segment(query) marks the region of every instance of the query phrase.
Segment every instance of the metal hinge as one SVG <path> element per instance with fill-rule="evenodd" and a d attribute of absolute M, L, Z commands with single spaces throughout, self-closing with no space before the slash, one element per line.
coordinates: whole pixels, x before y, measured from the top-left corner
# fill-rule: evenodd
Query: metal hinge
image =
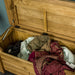
<path fill-rule="evenodd" d="M 15 28 L 19 28 L 21 27 L 16 25 Z"/>
<path fill-rule="evenodd" d="M 42 35 L 50 35 L 47 33 L 43 32 Z"/>

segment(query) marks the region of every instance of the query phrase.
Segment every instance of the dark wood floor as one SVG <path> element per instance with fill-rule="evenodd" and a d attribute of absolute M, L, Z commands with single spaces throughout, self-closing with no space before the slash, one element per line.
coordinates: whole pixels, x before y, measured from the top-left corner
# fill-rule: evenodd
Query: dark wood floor
<path fill-rule="evenodd" d="M 0 71 L 0 75 L 15 75 L 11 73 L 6 71 L 5 74 L 2 74 Z"/>

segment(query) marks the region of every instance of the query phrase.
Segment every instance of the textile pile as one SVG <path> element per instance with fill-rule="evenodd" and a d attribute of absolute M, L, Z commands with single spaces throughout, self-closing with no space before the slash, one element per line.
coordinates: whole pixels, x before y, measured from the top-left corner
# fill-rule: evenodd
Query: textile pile
<path fill-rule="evenodd" d="M 30 37 L 27 39 L 23 41 L 20 41 L 15 44 L 14 47 L 12 45 L 7 48 L 7 52 L 5 53 L 8 53 L 12 55 L 16 56 L 22 59 L 27 60 L 31 62 L 33 62 L 35 73 L 36 71 L 36 75 L 65 75 L 64 69 L 65 70 L 74 71 L 75 69 L 75 56 L 68 48 L 64 46 L 60 46 L 58 42 L 58 41 L 53 40 L 52 41 L 48 35 L 39 35 L 41 36 Z"/>

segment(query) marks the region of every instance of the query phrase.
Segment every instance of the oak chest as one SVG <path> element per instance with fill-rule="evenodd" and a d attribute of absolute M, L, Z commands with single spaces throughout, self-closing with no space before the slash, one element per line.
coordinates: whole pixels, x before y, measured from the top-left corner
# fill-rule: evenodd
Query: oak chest
<path fill-rule="evenodd" d="M 61 1 L 55 0 L 5 0 L 5 3 L 6 7 L 9 20 L 11 27 L 7 29 L 7 30 L 0 38 L 0 48 L 1 46 L 0 51 L 0 71 L 3 72 L 5 71 L 3 70 L 6 70 L 15 74 L 20 75 L 35 75 L 34 68 L 33 69 L 33 64 L 28 61 L 24 60 L 21 59 L 11 55 L 7 54 L 3 52 L 10 43 L 15 42 L 20 40 L 24 40 L 29 37 L 31 36 L 40 35 L 44 32 L 49 34 L 51 39 L 55 39 L 55 40 L 59 41 L 60 45 L 64 45 L 68 47 L 74 54 L 75 52 L 75 3 Z M 75 75 L 75 72 L 65 71 L 66 73 L 66 75 Z"/>

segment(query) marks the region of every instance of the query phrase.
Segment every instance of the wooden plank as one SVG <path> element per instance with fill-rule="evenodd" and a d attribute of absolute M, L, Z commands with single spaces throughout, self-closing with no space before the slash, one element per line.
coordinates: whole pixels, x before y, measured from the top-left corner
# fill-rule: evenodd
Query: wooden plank
<path fill-rule="evenodd" d="M 52 31 L 52 30 L 49 32 L 48 33 L 57 37 L 62 37 L 60 38 L 68 39 L 74 41 L 74 38 L 71 38 L 74 36 L 66 36 L 65 34 L 65 36 Z M 21 31 L 23 28 L 23 30 L 27 30 L 28 32 L 28 29 L 31 33 L 31 31 L 35 33 L 43 33 L 44 31 L 43 30 L 39 30 L 39 32 L 37 29 L 26 26 L 21 27 Z M 19 26 L 21 26 L 20 24 Z"/>
<path fill-rule="evenodd" d="M 55 4 L 63 6 L 75 8 L 75 3 L 71 1 L 69 2 L 61 0 L 37 0 L 39 2 L 43 2 L 48 3 Z M 18 4 L 19 2 L 20 4 L 23 0 L 22 0 L 22 1 L 15 0 L 17 1 L 14 2 Z M 28 1 L 27 2 L 31 1 L 35 1 L 35 0 L 25 0 L 24 1 Z"/>
<path fill-rule="evenodd" d="M 4 73 L 5 71 L 4 70 L 4 66 L 2 62 L 1 53 L 0 55 L 0 72 Z M 0 46 L 0 54 L 3 50 Z"/>
<path fill-rule="evenodd" d="M 35 10 L 33 11 L 31 9 L 26 9 L 26 8 L 19 7 L 17 6 L 18 9 L 18 19 L 19 19 L 19 24 L 22 24 L 22 25 L 27 25 L 27 26 L 30 26 L 35 28 L 44 29 L 44 24 L 42 19 L 39 19 L 39 17 L 38 16 L 36 17 L 36 14 L 38 14 L 40 17 L 43 17 L 43 12 L 40 11 L 37 11 Z M 33 13 L 32 12 L 33 12 Z M 23 15 L 23 16 L 22 16 Z"/>
<path fill-rule="evenodd" d="M 28 39 L 26 38 L 31 37 L 33 36 L 33 37 L 37 35 L 41 35 L 38 33 L 34 32 L 23 29 L 21 29 L 15 28 L 14 32 L 13 33 L 13 40 L 15 41 Z M 15 37 L 14 38 L 14 36 L 15 36 Z"/>
<path fill-rule="evenodd" d="M 15 31 L 14 36 L 16 32 L 18 35 L 19 36 L 20 36 L 19 33 L 22 34 L 23 37 L 24 33 L 27 38 L 32 36 L 34 36 L 32 37 L 37 36 L 41 34 L 36 32 L 30 31 L 23 29 L 13 28 L 15 29 L 14 33 Z"/>
<path fill-rule="evenodd" d="M 14 9 L 13 4 L 13 0 L 4 0 L 7 12 L 10 25 L 14 25 L 14 21 L 13 23 L 14 18 L 13 13 L 14 13 L 13 10 Z"/>
<path fill-rule="evenodd" d="M 37 28 L 32 27 L 27 25 L 23 26 L 25 25 L 18 24 L 18 27 L 19 25 L 21 29 L 24 29 L 29 30 L 34 32 L 35 30 L 35 33 L 43 33 L 44 31 L 44 30 Z"/>
<path fill-rule="evenodd" d="M 67 16 L 69 17 L 65 16 L 59 15 L 53 13 L 49 13 L 49 11 L 47 15 L 48 15 L 47 19 L 48 17 L 48 21 L 50 21 L 61 24 L 66 25 L 75 26 L 74 24 L 75 24 L 74 20 L 75 22 L 75 18 L 73 17 L 71 17 Z"/>
<path fill-rule="evenodd" d="M 43 10 L 41 10 L 37 8 L 33 7 L 35 8 L 31 8 L 30 6 L 21 6 L 17 5 L 17 9 L 19 17 L 20 15 L 23 16 L 29 16 L 33 18 L 36 18 L 43 19 Z"/>
<path fill-rule="evenodd" d="M 29 62 L 16 57 L 5 53 L 1 52 L 1 57 L 4 64 L 4 60 L 5 61 L 9 62 L 8 61 L 11 63 L 15 64 L 17 66 L 21 67 L 25 70 L 30 71 L 28 72 L 34 73 L 34 71 L 33 64 Z M 7 60 L 6 58 L 7 56 Z M 30 68 L 30 66 L 31 66 L 31 67 Z"/>
<path fill-rule="evenodd" d="M 43 11 L 44 17 L 44 31 L 47 32 L 48 30 L 47 19 L 47 11 L 45 10 Z"/>
<path fill-rule="evenodd" d="M 29 6 L 32 8 L 45 9 L 49 12 L 58 14 L 59 15 L 67 16 L 74 17 L 75 17 L 75 9 L 73 8 L 68 7 L 60 5 L 49 3 L 42 2 L 36 1 L 31 1 L 27 0 L 30 2 L 28 2 L 24 0 L 21 2 L 17 1 L 19 2 L 14 4 L 18 6 L 19 5 L 21 5 L 21 7 L 24 6 L 22 7 Z M 68 12 L 69 12 L 69 13 L 68 14 Z"/>
<path fill-rule="evenodd" d="M 21 15 L 31 16 L 31 17 L 36 17 L 37 18 L 43 19 L 43 13 L 42 13 L 44 9 L 43 8 L 38 8 L 33 6 L 27 6 L 27 5 L 24 5 L 25 4 L 21 5 L 21 6 L 17 5 L 17 8 L 18 8 L 18 13 L 19 13 L 19 16 L 21 14 Z M 57 9 L 55 10 L 52 6 L 51 9 L 49 9 L 47 10 L 47 8 L 45 8 L 45 10 L 47 10 L 48 16 L 50 17 L 50 16 L 53 16 L 54 15 L 54 16 L 58 16 L 58 17 L 67 17 L 67 18 L 72 18 L 72 19 L 75 18 L 75 9 L 74 8 L 69 8 L 67 7 L 67 8 L 65 7 L 67 10 L 64 9 L 65 9 L 60 7 L 60 9 Z M 51 11 L 51 9 L 54 11 Z M 50 4 L 47 4 L 50 5 Z M 55 5 L 54 5 L 55 6 Z M 53 9 L 52 8 L 53 8 Z M 22 12 L 21 12 L 22 11 Z M 55 11 L 55 12 L 54 12 Z M 63 14 L 63 15 L 62 14 Z"/>
<path fill-rule="evenodd" d="M 75 18 L 73 17 L 66 16 L 58 15 L 55 13 L 46 12 L 48 13 L 47 16 L 48 14 L 47 19 L 49 21 L 50 21 L 54 22 L 65 25 L 70 25 L 75 26 L 74 23 Z M 43 19 L 42 14 L 44 13 L 39 14 L 41 15 L 37 14 L 38 10 L 37 12 L 34 12 L 34 10 L 30 11 L 32 10 L 27 10 L 21 8 L 22 11 L 25 12 L 26 11 L 26 13 L 23 13 L 21 12 L 19 15 L 19 19 L 21 18 L 22 19 L 23 17 L 23 20 L 26 16 L 26 18 L 30 16 L 33 20 L 34 18 L 37 19 L 35 18 Z M 30 12 L 30 13 L 27 12 L 31 11 Z M 32 13 L 31 14 L 31 15 L 28 14 Z M 18 10 L 18 12 L 19 12 L 19 11 Z M 19 20 L 19 21 L 20 21 L 21 20 Z M 29 21 L 30 23 L 30 20 Z M 38 22 L 39 22 L 39 21 L 38 20 Z"/>
<path fill-rule="evenodd" d="M 28 75 L 37 75 L 32 73 L 31 73 Z"/>
<path fill-rule="evenodd" d="M 66 75 L 75 75 L 75 72 L 70 72 L 72 71 L 65 70 Z"/>
<path fill-rule="evenodd" d="M 74 1 L 70 0 L 39 0 L 37 1 L 48 3 L 59 5 L 68 7 L 75 8 L 75 4 Z M 31 0 L 33 1 L 35 0 Z"/>
<path fill-rule="evenodd" d="M 35 28 L 44 30 L 44 25 L 43 25 L 44 23 L 43 23 L 43 20 L 37 19 L 37 18 L 32 18 L 30 17 L 28 18 L 27 16 L 26 19 L 25 18 L 23 19 L 23 16 L 22 19 L 21 18 L 19 19 L 19 25 L 23 25 L 20 27 L 27 25 L 28 26 L 34 27 Z M 25 17 L 25 16 L 24 16 Z"/>
<path fill-rule="evenodd" d="M 4 73 L 4 71 L 5 73 L 4 68 L 1 57 L 0 58 L 0 72 Z"/>
<path fill-rule="evenodd" d="M 48 22 L 48 31 L 53 32 L 57 34 L 58 34 L 60 35 L 58 36 L 63 35 L 63 39 L 65 37 L 71 37 L 73 40 L 75 37 L 75 27 L 73 26 L 65 25 L 52 22 Z"/>
<path fill-rule="evenodd" d="M 14 24 L 17 25 L 19 24 L 18 14 L 17 7 L 15 4 L 14 9 L 14 13 L 13 11 L 14 19 Z"/>
<path fill-rule="evenodd" d="M 23 29 L 18 29 L 20 28 L 17 29 L 16 27 L 13 33 L 13 41 L 16 42 L 14 41 L 24 40 L 28 38 L 29 36 L 30 38 L 32 33 L 30 34 L 25 31 L 24 33 Z M 14 36 L 15 36 L 15 37 L 14 38 Z"/>
<path fill-rule="evenodd" d="M 29 71 L 28 73 L 27 70 L 21 70 L 23 69 L 18 66 L 7 61 L 3 61 L 3 63 L 5 70 L 6 70 L 18 75 L 18 74 L 23 75 L 29 75 Z"/>

